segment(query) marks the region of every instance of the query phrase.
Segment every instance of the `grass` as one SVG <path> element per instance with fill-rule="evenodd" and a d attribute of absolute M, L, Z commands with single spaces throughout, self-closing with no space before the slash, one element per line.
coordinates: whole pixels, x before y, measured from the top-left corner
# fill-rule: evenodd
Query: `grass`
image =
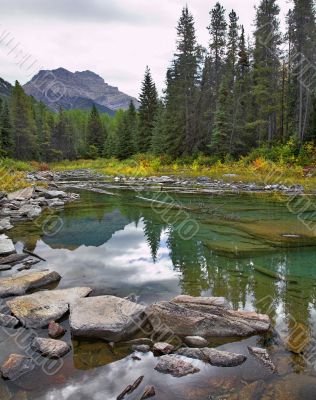
<path fill-rule="evenodd" d="M 270 184 L 282 184 L 287 186 L 296 185 L 302 185 L 308 191 L 314 191 L 316 188 L 316 170 L 310 169 L 308 175 L 302 166 L 288 164 L 280 162 L 276 163 L 260 158 L 251 162 L 244 160 L 223 163 L 219 161 L 208 165 L 203 159 L 186 162 L 182 161 L 166 162 L 162 159 L 157 157 L 143 156 L 136 156 L 135 158 L 123 161 L 113 159 L 79 160 L 70 162 L 68 161 L 52 164 L 51 169 L 58 171 L 63 171 L 77 169 L 89 169 L 102 174 L 114 176 L 119 175 L 144 177 L 168 175 L 172 175 L 189 178 L 192 177 L 205 176 L 214 179 L 230 182 L 254 183 L 267 185 Z"/>
<path fill-rule="evenodd" d="M 26 180 L 26 176 L 27 172 L 39 170 L 38 169 L 39 164 L 35 163 L 30 163 L 8 159 L 0 159 L 0 191 L 9 193 L 27 187 L 31 184 Z"/>

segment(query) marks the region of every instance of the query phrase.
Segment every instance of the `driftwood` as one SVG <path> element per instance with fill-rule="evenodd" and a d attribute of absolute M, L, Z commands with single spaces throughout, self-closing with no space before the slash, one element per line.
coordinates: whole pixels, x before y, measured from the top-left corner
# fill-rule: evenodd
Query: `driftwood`
<path fill-rule="evenodd" d="M 34 257 L 39 259 L 40 260 L 45 262 L 47 260 L 34 253 L 24 248 L 23 251 L 23 252 L 28 254 Z"/>

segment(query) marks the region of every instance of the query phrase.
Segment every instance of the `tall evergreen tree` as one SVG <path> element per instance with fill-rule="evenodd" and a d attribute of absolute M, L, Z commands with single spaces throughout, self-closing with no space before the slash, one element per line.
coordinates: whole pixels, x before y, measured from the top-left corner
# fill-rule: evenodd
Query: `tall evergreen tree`
<path fill-rule="evenodd" d="M 99 113 L 95 105 L 93 105 L 92 109 L 89 116 L 87 131 L 87 137 L 88 151 L 92 148 L 96 149 L 93 152 L 95 156 L 99 156 L 103 155 L 105 142 L 106 138 L 105 137 L 105 130 L 102 123 Z"/>
<path fill-rule="evenodd" d="M 167 73 L 166 108 L 166 135 L 168 148 L 168 152 L 174 156 L 179 156 L 183 154 L 191 154 L 194 150 L 196 144 L 197 124 L 196 118 L 197 116 L 196 110 L 198 73 L 198 69 L 200 50 L 196 42 L 195 30 L 193 17 L 186 6 L 182 12 L 177 28 L 177 51 L 172 64 Z"/>
<path fill-rule="evenodd" d="M 14 147 L 12 127 L 10 119 L 10 116 L 9 107 L 7 102 L 3 102 L 2 110 L 0 116 L 0 147 L 1 155 L 9 157 L 13 157 L 12 156 L 14 150 Z"/>
<path fill-rule="evenodd" d="M 256 13 L 255 47 L 254 52 L 254 85 L 253 89 L 256 102 L 256 111 L 257 113 L 255 117 L 257 138 L 259 144 L 266 142 L 270 142 L 277 137 L 278 125 L 277 127 L 278 119 L 280 88 L 280 52 L 281 36 L 279 28 L 279 17 L 280 9 L 275 0 L 261 0 Z"/>
<path fill-rule="evenodd" d="M 140 107 L 138 111 L 139 117 L 139 121 L 137 139 L 137 151 L 144 153 L 150 150 L 153 132 L 154 123 L 158 105 L 158 97 L 156 87 L 153 81 L 149 67 L 147 65 L 144 78 L 142 85 L 140 97 Z"/>
<path fill-rule="evenodd" d="M 38 146 L 36 134 L 36 126 L 32 107 L 30 99 L 24 92 L 23 88 L 20 86 L 19 82 L 16 81 L 12 94 L 11 101 L 12 128 L 14 133 L 14 141 L 15 145 L 14 152 L 14 157 L 23 160 L 37 159 Z"/>
<path fill-rule="evenodd" d="M 135 152 L 135 140 L 137 125 L 137 115 L 135 107 L 133 102 L 131 101 L 128 109 L 123 115 L 117 126 L 117 148 L 116 153 L 117 157 L 121 160 L 126 159 L 132 156 Z"/>

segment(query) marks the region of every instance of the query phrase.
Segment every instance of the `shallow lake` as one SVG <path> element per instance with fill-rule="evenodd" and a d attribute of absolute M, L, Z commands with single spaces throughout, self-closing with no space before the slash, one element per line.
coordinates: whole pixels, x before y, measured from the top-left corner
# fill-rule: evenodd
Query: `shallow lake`
<path fill-rule="evenodd" d="M 48 267 L 63 276 L 57 287 L 90 286 L 93 290 L 92 295 L 108 294 L 122 297 L 131 296 L 146 304 L 161 300 L 168 300 L 179 294 L 198 296 L 223 296 L 229 300 L 235 309 L 250 310 L 269 314 L 275 330 L 273 335 L 229 341 L 210 342 L 210 346 L 218 346 L 222 349 L 244 353 L 249 358 L 242 366 L 231 368 L 216 368 L 194 360 L 202 372 L 183 378 L 175 378 L 153 371 L 156 361 L 152 354 L 141 355 L 141 360 L 133 360 L 128 345 L 120 344 L 114 346 L 98 341 L 77 340 L 70 337 L 67 316 L 61 322 L 68 330 L 64 338 L 74 348 L 51 373 L 44 364 L 15 382 L 0 381 L 0 399 L 79 400 L 83 399 L 112 400 L 128 385 L 141 375 L 145 376 L 143 383 L 127 400 L 139 400 L 146 384 L 153 384 L 156 388 L 156 399 L 165 400 L 238 399 L 240 390 L 244 399 L 315 399 L 316 387 L 316 308 L 316 209 L 310 196 L 292 200 L 278 195 L 250 194 L 193 194 L 146 191 L 140 192 L 113 189 L 112 195 L 81 190 L 81 199 L 52 214 L 46 213 L 39 220 L 17 224 L 10 234 L 19 250 L 24 246 L 47 260 L 38 264 L 36 268 Z M 22 329 L 0 332 L 0 363 L 12 352 L 23 354 L 28 341 L 18 338 L 26 332 Z M 247 349 L 249 345 L 264 345 L 269 351 L 278 369 L 278 374 L 272 374 L 250 356 Z M 37 331 L 40 336 L 47 337 L 47 329 Z M 11 274 L 3 271 L 1 277 Z"/>

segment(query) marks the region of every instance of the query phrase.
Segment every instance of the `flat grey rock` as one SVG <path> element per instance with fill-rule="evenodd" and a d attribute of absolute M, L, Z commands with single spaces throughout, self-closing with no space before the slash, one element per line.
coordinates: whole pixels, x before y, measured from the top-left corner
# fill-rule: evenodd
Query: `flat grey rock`
<path fill-rule="evenodd" d="M 32 219 L 37 217 L 41 214 L 42 210 L 42 209 L 40 206 L 32 204 L 26 204 L 22 206 L 18 211 L 22 217 L 26 217 Z"/>
<path fill-rule="evenodd" d="M 11 354 L 8 358 L 0 368 L 1 373 L 3 378 L 11 380 L 15 380 L 17 379 L 26 373 L 32 371 L 35 365 L 32 359 L 18 354 Z"/>
<path fill-rule="evenodd" d="M 25 327 L 30 328 L 42 328 L 47 326 L 51 322 L 60 319 L 64 314 L 68 312 L 70 303 L 75 302 L 91 293 L 91 289 L 86 287 L 76 287 L 76 288 L 40 291 L 29 295 L 19 297 L 15 299 L 8 301 L 7 305 L 12 313 L 16 316 Z"/>
<path fill-rule="evenodd" d="M 215 349 L 209 348 L 181 348 L 176 351 L 176 354 L 190 358 L 197 359 L 208 363 L 214 366 L 223 367 L 234 367 L 240 365 L 246 361 L 247 357 L 241 354 L 233 353 L 224 351 L 220 351 Z"/>
<path fill-rule="evenodd" d="M 32 348 L 39 353 L 46 357 L 56 359 L 56 358 L 60 358 L 66 354 L 70 351 L 70 346 L 65 342 L 61 340 L 49 339 L 37 337 L 33 340 L 32 344 Z"/>
<path fill-rule="evenodd" d="M 158 342 L 154 344 L 153 349 L 154 354 L 159 355 L 163 355 L 172 353 L 174 349 L 174 346 L 168 343 L 160 342 Z"/>
<path fill-rule="evenodd" d="M 197 303 L 191 301 L 183 303 L 169 302 L 161 302 L 153 304 L 147 307 L 145 312 L 149 321 L 156 332 L 160 333 L 168 327 L 174 334 L 183 337 L 187 336 L 216 337 L 244 337 L 258 334 L 266 332 L 270 329 L 270 321 L 268 316 L 252 312 L 236 311 L 228 309 L 224 307 L 205 304 L 200 304 L 199 299 Z"/>
<path fill-rule="evenodd" d="M 10 277 L 0 278 L 0 297 L 19 296 L 25 294 L 29 290 L 39 288 L 48 284 L 59 281 L 62 277 L 56 272 L 51 272 L 47 270 L 42 271 L 20 272 Z"/>
<path fill-rule="evenodd" d="M 19 320 L 12 316 L 0 313 L 0 326 L 10 328 L 14 328 L 19 324 Z"/>
<path fill-rule="evenodd" d="M 194 347 L 205 347 L 208 345 L 208 341 L 205 339 L 199 336 L 187 336 L 184 338 L 184 342 L 189 346 Z"/>
<path fill-rule="evenodd" d="M 12 266 L 24 260 L 24 259 L 29 257 L 29 255 L 23 254 L 13 254 L 3 257 L 0 258 L 0 265 L 8 264 Z"/>
<path fill-rule="evenodd" d="M 171 375 L 175 377 L 182 377 L 187 375 L 196 373 L 200 371 L 200 369 L 196 367 L 192 364 L 188 362 L 183 360 L 179 357 L 175 355 L 165 355 L 160 357 L 158 363 L 154 369 L 159 372 Z"/>
<path fill-rule="evenodd" d="M 0 272 L 3 271 L 7 271 L 12 269 L 12 266 L 7 264 L 0 264 Z"/>
<path fill-rule="evenodd" d="M 30 199 L 33 197 L 34 193 L 34 188 L 32 187 L 28 187 L 8 194 L 7 197 L 9 201 L 17 200 L 21 200 L 21 201 Z"/>
<path fill-rule="evenodd" d="M 128 300 L 112 296 L 99 296 L 79 300 L 75 303 L 71 304 L 70 311 L 70 323 L 71 331 L 74 336 L 99 338 L 112 342 L 117 342 L 128 338 L 140 329 L 139 323 L 142 319 L 145 308 L 142 306 Z"/>
<path fill-rule="evenodd" d="M 8 255 L 16 252 L 15 247 L 11 239 L 8 238 L 5 234 L 1 234 L 0 237 L 0 257 L 6 256 Z"/>
<path fill-rule="evenodd" d="M 10 222 L 10 217 L 7 217 L 0 219 L 0 233 L 2 233 L 13 228 L 13 226 Z"/>
<path fill-rule="evenodd" d="M 49 190 L 42 188 L 36 188 L 37 192 L 39 192 L 47 199 L 55 199 L 57 198 L 62 199 L 67 198 L 67 194 L 63 191 L 53 190 Z"/>
<path fill-rule="evenodd" d="M 179 295 L 171 300 L 172 302 L 182 304 L 189 304 L 203 306 L 212 306 L 221 307 L 227 309 L 231 309 L 231 306 L 229 302 L 223 297 L 195 297 L 187 295 Z"/>

